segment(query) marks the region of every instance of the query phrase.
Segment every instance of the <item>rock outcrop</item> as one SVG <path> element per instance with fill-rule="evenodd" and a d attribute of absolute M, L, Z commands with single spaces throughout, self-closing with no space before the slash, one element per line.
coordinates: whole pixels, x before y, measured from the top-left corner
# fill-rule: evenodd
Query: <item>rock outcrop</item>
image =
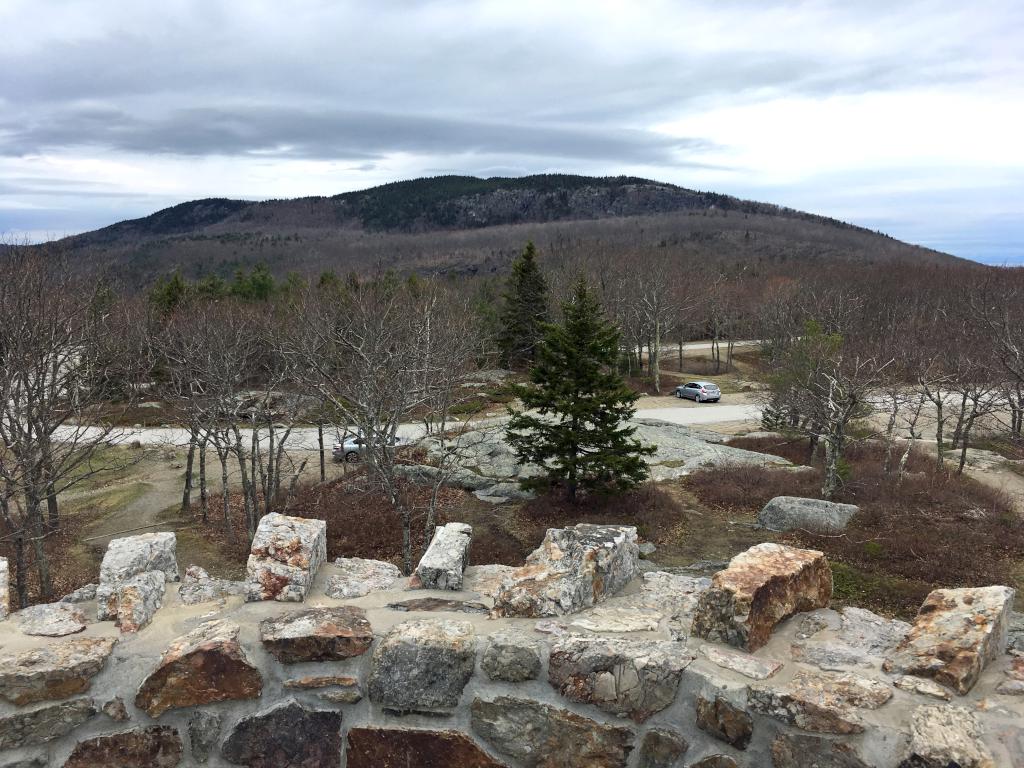
<path fill-rule="evenodd" d="M 982 729 L 975 714 L 966 708 L 951 706 L 923 706 L 916 709 L 911 717 L 909 753 L 899 768 L 948 768 L 953 765 L 962 768 L 997 768 L 990 750 L 982 741 Z"/>
<path fill-rule="evenodd" d="M 540 547 L 528 556 L 526 564 L 504 578 L 495 597 L 494 613 L 498 616 L 540 617 L 557 616 L 577 612 L 617 593 L 637 575 L 639 555 L 635 527 L 580 524 L 570 528 L 548 530 Z"/>
<path fill-rule="evenodd" d="M 103 668 L 117 641 L 113 638 L 75 638 L 53 642 L 30 650 L 0 656 L 0 697 L 15 704 L 19 705 L 48 700 L 59 700 L 88 690 L 92 679 Z"/>
<path fill-rule="evenodd" d="M 0 716 L 0 751 L 28 746 L 36 746 L 65 736 L 97 714 L 98 710 L 93 700 L 86 698 L 78 698 L 57 703 L 44 705 L 30 710 L 18 711 L 9 715 Z"/>
<path fill-rule="evenodd" d="M 203 569 L 194 565 L 187 568 L 178 591 L 178 596 L 182 603 L 189 605 L 222 600 L 232 596 L 245 596 L 248 590 L 245 582 L 213 578 Z"/>
<path fill-rule="evenodd" d="M 158 665 L 142 684 L 135 699 L 135 705 L 155 718 L 170 709 L 207 704 L 221 701 L 259 698 L 262 692 L 262 677 L 258 669 L 250 663 L 238 641 L 239 626 L 233 623 L 214 620 L 201 625 L 194 630 L 172 642 L 162 656 Z"/>
<path fill-rule="evenodd" d="M 856 734 L 865 731 L 856 709 L 877 709 L 890 700 L 893 694 L 891 687 L 884 682 L 852 674 L 811 673 L 799 672 L 789 683 L 779 686 L 763 683 L 748 686 L 748 701 L 752 711 L 761 713 L 810 732 L 838 734 Z"/>
<path fill-rule="evenodd" d="M 24 634 L 29 635 L 49 637 L 60 637 L 78 633 L 85 629 L 87 621 L 85 613 L 81 608 L 69 603 L 58 602 L 49 604 L 39 604 L 23 609 L 15 614 L 20 631 Z"/>
<path fill-rule="evenodd" d="M 501 754 L 517 759 L 527 768 L 624 768 L 633 748 L 634 734 L 630 728 L 600 723 L 569 711 L 526 699 L 510 697 L 500 697 L 492 701 L 476 698 L 471 705 L 471 723 L 473 731 Z"/>
<path fill-rule="evenodd" d="M 364 610 L 353 606 L 343 606 L 304 610 L 266 619 L 260 623 L 260 634 L 264 647 L 282 663 L 292 663 L 340 660 L 363 654 L 368 650 L 373 640 L 373 632 Z"/>
<path fill-rule="evenodd" d="M 222 746 L 222 754 L 227 761 L 252 768 L 279 768 L 283 766 L 299 766 L 311 768 L 340 768 L 342 748 L 341 730 L 342 713 L 332 710 L 310 710 L 291 699 L 280 703 L 266 710 L 245 718 L 236 724 Z"/>
<path fill-rule="evenodd" d="M 415 570 L 410 585 L 414 588 L 445 590 L 461 590 L 463 582 L 463 574 L 468 562 L 473 527 L 462 523 L 449 523 L 436 528 L 430 544 Z"/>
<path fill-rule="evenodd" d="M 510 682 L 522 682 L 535 679 L 539 676 L 542 664 L 539 640 L 520 633 L 507 632 L 490 635 L 481 660 L 481 668 L 491 680 Z"/>
<path fill-rule="evenodd" d="M 360 597 L 372 592 L 390 589 L 402 576 L 400 569 L 389 562 L 359 558 L 337 558 L 333 563 L 342 571 L 329 578 L 324 592 L 331 598 L 342 599 Z"/>
<path fill-rule="evenodd" d="M 326 523 L 321 520 L 294 517 L 271 513 L 261 519 L 252 543 L 246 568 L 248 588 L 247 601 L 270 600 L 300 602 L 304 600 L 319 568 L 326 558 Z"/>
<path fill-rule="evenodd" d="M 163 572 L 154 570 L 140 573 L 116 584 L 107 586 L 104 590 L 105 599 L 101 614 L 114 620 L 115 624 L 122 632 L 129 633 L 137 632 L 150 623 L 153 617 L 162 605 L 165 592 L 165 576 Z"/>
<path fill-rule="evenodd" d="M 179 581 L 179 574 L 176 556 L 176 537 L 174 533 L 158 532 L 114 539 L 109 543 L 100 568 L 100 584 L 116 584 L 135 575 L 148 571 L 162 571 L 168 581 Z"/>
<path fill-rule="evenodd" d="M 549 660 L 549 682 L 566 698 L 579 703 L 592 704 L 603 710 L 641 723 L 673 703 L 683 671 L 694 657 L 674 641 L 658 642 L 575 637 L 565 637 L 557 640 L 551 649 Z"/>
<path fill-rule="evenodd" d="M 406 766 L 448 766 L 455 768 L 507 768 L 504 764 L 490 756 L 468 736 L 457 731 L 436 731 L 390 728 L 370 728 L 362 727 L 350 729 L 348 733 L 347 768 L 402 768 Z"/>
<path fill-rule="evenodd" d="M 818 499 L 784 496 L 772 498 L 762 509 L 757 516 L 757 524 L 765 529 L 775 531 L 804 530 L 812 533 L 833 534 L 844 531 L 849 521 L 859 510 L 857 506 Z"/>
<path fill-rule="evenodd" d="M 180 765 L 183 752 L 183 745 L 178 731 L 174 728 L 158 726 L 96 737 L 79 743 L 64 764 L 64 768 L 97 768 L 108 766 L 119 768 L 174 768 Z"/>
<path fill-rule="evenodd" d="M 929 594 L 919 611 L 913 626 L 885 664 L 885 669 L 933 679 L 962 695 L 971 690 L 987 663 L 1006 649 L 1009 614 L 1013 604 L 1014 590 L 1007 587 L 994 587 L 935 590 Z"/>
<path fill-rule="evenodd" d="M 397 712 L 427 712 L 451 709 L 458 705 L 463 689 L 473 674 L 476 658 L 476 639 L 472 626 L 467 622 L 429 619 L 401 623 L 390 630 L 374 649 L 368 691 L 371 701 Z"/>
<path fill-rule="evenodd" d="M 736 647 L 752 651 L 765 645 L 776 625 L 793 614 L 827 606 L 832 592 L 832 576 L 828 562 L 821 552 L 769 543 L 754 546 L 732 559 L 728 568 L 713 575 L 711 587 L 700 595 L 693 621 L 693 635 L 722 642 Z"/>

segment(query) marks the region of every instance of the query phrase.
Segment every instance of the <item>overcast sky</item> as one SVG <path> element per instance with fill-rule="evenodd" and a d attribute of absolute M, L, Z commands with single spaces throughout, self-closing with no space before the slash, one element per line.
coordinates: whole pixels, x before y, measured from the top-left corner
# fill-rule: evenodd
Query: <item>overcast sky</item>
<path fill-rule="evenodd" d="M 640 176 L 772 202 L 829 215 L 980 261 L 1024 263 L 1024 3 L 1019 0 L 934 1 L 824 0 L 817 2 L 624 0 L 620 2 L 503 0 L 494 2 L 178 0 L 0 0 L 0 235 L 38 239 L 88 230 L 193 198 L 214 196 L 259 199 L 332 194 L 400 179 L 436 174 L 511 175 L 545 172 Z"/>

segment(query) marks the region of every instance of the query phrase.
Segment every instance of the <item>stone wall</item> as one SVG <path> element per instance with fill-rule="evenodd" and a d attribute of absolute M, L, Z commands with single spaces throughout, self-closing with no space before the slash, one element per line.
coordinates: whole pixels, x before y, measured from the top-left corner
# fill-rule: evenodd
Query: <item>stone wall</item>
<path fill-rule="evenodd" d="M 551 533 L 522 569 L 488 566 L 466 568 L 460 591 L 413 589 L 387 567 L 361 559 L 319 565 L 317 532 L 276 519 L 274 536 L 259 537 L 260 557 L 275 562 L 250 568 L 248 584 L 219 581 L 188 567 L 180 584 L 163 548 L 119 573 L 103 592 L 130 605 L 97 605 L 94 589 L 81 591 L 64 603 L 0 620 L 0 766 L 280 766 L 372 768 L 452 767 L 631 768 L 836 768 L 1024 765 L 1024 660 L 1006 653 L 1011 589 L 936 590 L 913 626 L 854 608 L 829 609 L 830 575 L 822 554 L 772 545 L 756 546 L 711 579 L 660 571 L 637 558 L 635 532 L 628 527 L 581 527 Z M 99 612 L 115 618 L 119 612 L 133 621 L 96 621 Z M 544 591 L 551 609 L 532 616 Z M 116 547 L 120 563 L 133 543 Z M 163 578 L 138 579 L 137 569 Z"/>

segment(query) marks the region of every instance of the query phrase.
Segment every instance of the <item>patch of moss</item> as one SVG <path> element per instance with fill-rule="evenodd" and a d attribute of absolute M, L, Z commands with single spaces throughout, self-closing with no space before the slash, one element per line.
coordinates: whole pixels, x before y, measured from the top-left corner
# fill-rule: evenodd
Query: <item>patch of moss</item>
<path fill-rule="evenodd" d="M 843 562 L 832 561 L 831 566 L 833 577 L 833 603 L 854 605 L 889 615 L 896 615 L 902 618 L 911 619 L 915 616 L 919 607 L 931 589 L 928 584 L 883 574 L 866 572 Z"/>

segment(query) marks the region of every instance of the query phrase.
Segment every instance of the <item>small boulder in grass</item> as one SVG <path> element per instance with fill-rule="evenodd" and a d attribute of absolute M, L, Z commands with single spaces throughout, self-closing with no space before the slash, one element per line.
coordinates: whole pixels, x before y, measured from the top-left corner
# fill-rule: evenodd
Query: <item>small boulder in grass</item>
<path fill-rule="evenodd" d="M 860 510 L 857 506 L 818 499 L 787 496 L 779 496 L 770 500 L 758 514 L 757 523 L 760 527 L 774 531 L 802 530 L 817 534 L 835 534 L 844 531 L 851 518 Z"/>

